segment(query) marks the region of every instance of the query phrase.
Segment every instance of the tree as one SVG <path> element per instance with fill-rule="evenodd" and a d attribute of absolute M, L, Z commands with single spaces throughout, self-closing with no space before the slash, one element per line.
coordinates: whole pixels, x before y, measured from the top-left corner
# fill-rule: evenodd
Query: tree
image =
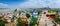
<path fill-rule="evenodd" d="M 14 13 L 17 12 L 17 8 L 16 10 L 15 8 Z"/>
<path fill-rule="evenodd" d="M 26 17 L 29 18 L 30 16 L 30 14 L 26 13 Z"/>
<path fill-rule="evenodd" d="M 60 18 L 58 17 L 57 17 L 53 20 L 58 23 L 60 22 Z"/>
<path fill-rule="evenodd" d="M 6 22 L 2 20 L 0 20 L 0 26 L 5 26 L 5 24 Z"/>
<path fill-rule="evenodd" d="M 42 12 L 38 11 L 38 15 L 40 15 L 40 13 Z"/>
<path fill-rule="evenodd" d="M 21 13 L 19 10 L 19 17 Z"/>
<path fill-rule="evenodd" d="M 16 9 L 13 11 L 16 12 L 18 10 Z"/>
<path fill-rule="evenodd" d="M 24 25 L 19 17 L 18 20 L 17 26 L 24 26 Z"/>
<path fill-rule="evenodd" d="M 37 25 L 37 20 L 39 19 L 33 18 L 32 18 L 30 22 L 30 26 L 35 26 L 36 23 Z"/>

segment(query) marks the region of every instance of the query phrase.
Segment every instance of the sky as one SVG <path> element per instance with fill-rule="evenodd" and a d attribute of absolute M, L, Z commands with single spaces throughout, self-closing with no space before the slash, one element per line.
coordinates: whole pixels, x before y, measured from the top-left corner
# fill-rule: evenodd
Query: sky
<path fill-rule="evenodd" d="M 0 0 L 0 8 L 41 8 L 45 7 L 56 8 L 60 8 L 60 0 Z"/>

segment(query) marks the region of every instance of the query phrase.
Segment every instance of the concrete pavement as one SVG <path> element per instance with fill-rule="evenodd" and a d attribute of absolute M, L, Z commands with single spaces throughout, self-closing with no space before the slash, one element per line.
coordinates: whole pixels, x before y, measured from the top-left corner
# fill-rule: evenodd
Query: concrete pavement
<path fill-rule="evenodd" d="M 55 25 L 51 22 L 53 21 L 48 18 L 50 17 L 46 17 L 46 14 L 42 14 L 41 18 L 39 22 L 39 26 L 52 26 Z"/>

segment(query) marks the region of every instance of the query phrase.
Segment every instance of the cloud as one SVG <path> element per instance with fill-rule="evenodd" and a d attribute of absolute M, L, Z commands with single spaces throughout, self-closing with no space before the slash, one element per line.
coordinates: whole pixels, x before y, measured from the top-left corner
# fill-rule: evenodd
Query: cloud
<path fill-rule="evenodd" d="M 25 8 L 36 8 L 47 7 L 49 6 L 51 8 L 59 8 L 60 6 L 60 2 L 59 4 L 60 0 L 28 0 L 28 1 L 18 5 L 20 5 L 20 7 Z"/>
<path fill-rule="evenodd" d="M 56 0 L 56 2 L 52 3 L 54 4 L 48 5 L 52 8 L 60 8 L 60 0 Z"/>
<path fill-rule="evenodd" d="M 0 3 L 0 8 L 7 8 L 8 6 L 8 4 Z"/>

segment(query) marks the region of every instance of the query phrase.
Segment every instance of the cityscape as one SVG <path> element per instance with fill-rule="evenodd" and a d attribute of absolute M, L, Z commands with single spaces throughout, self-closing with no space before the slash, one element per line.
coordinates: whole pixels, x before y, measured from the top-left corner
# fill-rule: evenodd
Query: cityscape
<path fill-rule="evenodd" d="M 0 0 L 0 26 L 60 26 L 60 0 Z"/>
<path fill-rule="evenodd" d="M 21 10 L 17 9 L 13 10 L 15 11 L 3 13 L 0 12 L 0 26 L 60 26 L 60 18 L 59 14 L 60 16 L 60 11 L 56 10 L 51 10 L 51 8 L 47 7 L 45 8 L 44 8 L 40 9 L 42 8 L 28 10 L 24 10 L 20 9 Z"/>

